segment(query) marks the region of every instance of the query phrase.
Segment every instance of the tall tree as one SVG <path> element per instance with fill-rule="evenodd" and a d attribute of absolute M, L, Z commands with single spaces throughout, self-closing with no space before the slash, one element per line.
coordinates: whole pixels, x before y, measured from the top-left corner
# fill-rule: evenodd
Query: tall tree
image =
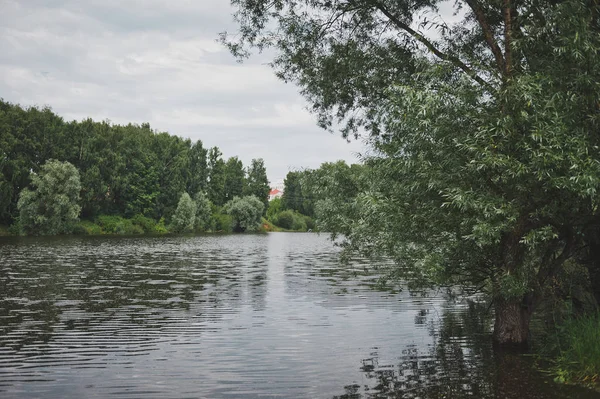
<path fill-rule="evenodd" d="M 81 208 L 79 204 L 79 194 L 81 189 L 79 173 L 71 163 L 50 160 L 41 167 L 39 174 L 32 172 L 30 188 L 26 188 L 21 191 L 18 203 L 21 226 L 25 233 L 35 235 L 50 235 L 70 233 L 78 219 Z"/>
<path fill-rule="evenodd" d="M 208 165 L 208 177 L 207 194 L 210 201 L 217 206 L 221 206 L 225 204 L 225 195 L 224 191 L 225 181 L 225 164 L 222 158 L 222 154 L 218 147 L 212 147 L 209 152 Z"/>
<path fill-rule="evenodd" d="M 187 191 L 191 193 L 196 193 L 206 190 L 208 176 L 207 151 L 203 146 L 202 141 L 199 140 L 193 144 L 189 152 L 190 178 Z"/>
<path fill-rule="evenodd" d="M 368 133 L 374 156 L 369 161 L 370 175 L 363 192 L 354 198 L 352 207 L 334 207 L 327 222 L 333 230 L 345 234 L 348 249 L 387 253 L 397 260 L 396 274 L 406 278 L 473 285 L 488 293 L 495 309 L 494 339 L 500 343 L 522 343 L 527 340 L 530 319 L 548 284 L 567 260 L 577 254 L 589 226 L 600 221 L 597 192 L 600 188 L 600 136 L 598 132 L 600 93 L 600 28 L 598 3 L 580 0 L 552 1 L 516 1 L 459 0 L 452 5 L 459 21 L 448 25 L 439 14 L 441 1 L 412 2 L 404 0 L 232 0 L 241 29 L 233 42 L 224 34 L 223 38 L 235 54 L 244 58 L 253 47 L 261 49 L 271 46 L 277 50 L 273 64 L 279 78 L 298 84 L 323 128 L 330 129 L 339 124 L 345 137 L 364 131 Z"/>
<path fill-rule="evenodd" d="M 242 196 L 246 184 L 244 168 L 242 161 L 237 158 L 239 157 L 230 157 L 225 165 L 224 197 L 226 201 L 229 201 L 236 197 Z"/>
<path fill-rule="evenodd" d="M 245 191 L 245 196 L 252 195 L 263 201 L 265 212 L 268 206 L 268 200 L 270 189 L 269 181 L 267 175 L 265 164 L 263 158 L 252 159 L 251 164 L 247 171 L 247 175 Z"/>

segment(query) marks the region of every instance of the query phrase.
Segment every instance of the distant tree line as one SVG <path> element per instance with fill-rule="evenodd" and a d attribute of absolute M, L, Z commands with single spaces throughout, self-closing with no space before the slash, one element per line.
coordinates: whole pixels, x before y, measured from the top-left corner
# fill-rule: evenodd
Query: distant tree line
<path fill-rule="evenodd" d="M 129 219 L 142 217 L 180 228 L 172 219 L 184 193 L 197 206 L 214 214 L 212 227 L 218 229 L 220 224 L 215 219 L 228 214 L 222 206 L 236 198 L 255 196 L 262 205 L 260 212 L 262 216 L 268 202 L 269 185 L 263 159 L 254 159 L 247 168 L 236 156 L 225 160 L 219 147 L 205 148 L 201 141 L 193 141 L 163 132 L 155 132 L 148 123 L 122 125 L 112 124 L 107 121 L 97 122 L 90 119 L 68 122 L 48 108 L 29 107 L 25 108 L 0 99 L 0 225 L 12 225 L 19 221 L 20 215 L 34 219 L 20 220 L 34 226 L 41 221 L 45 228 L 29 230 L 28 233 L 51 234 L 59 232 L 61 228 L 44 224 L 40 215 L 57 213 L 51 209 L 39 209 L 41 187 L 51 187 L 40 180 L 53 174 L 77 172 L 77 179 L 66 179 L 72 191 L 78 191 L 75 208 L 69 208 L 69 216 L 76 212 L 81 219 L 95 221 L 103 215 Z M 198 215 L 200 222 L 191 221 L 195 227 L 209 228 L 211 216 Z M 56 208 L 61 200 L 55 192 Z M 73 166 L 72 170 L 60 162 L 67 162 Z"/>

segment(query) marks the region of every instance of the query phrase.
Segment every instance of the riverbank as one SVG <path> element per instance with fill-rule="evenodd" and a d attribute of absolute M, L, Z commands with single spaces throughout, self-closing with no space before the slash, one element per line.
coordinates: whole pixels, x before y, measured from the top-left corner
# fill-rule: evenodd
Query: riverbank
<path fill-rule="evenodd" d="M 158 221 L 145 217 L 141 215 L 137 215 L 130 219 L 119 216 L 102 215 L 92 220 L 84 219 L 77 222 L 73 228 L 71 235 L 88 235 L 92 236 L 107 235 L 159 235 L 173 233 L 162 218 Z M 232 233 L 231 221 L 228 216 L 219 214 L 217 218 L 213 214 L 213 221 L 208 229 L 195 231 L 193 233 Z M 300 229 L 296 230 L 283 228 L 276 225 L 267 219 L 263 218 L 258 232 L 302 232 L 313 231 L 306 228 L 306 225 L 302 225 Z M 0 225 L 0 237 L 5 236 L 19 236 L 19 225 L 8 226 Z"/>

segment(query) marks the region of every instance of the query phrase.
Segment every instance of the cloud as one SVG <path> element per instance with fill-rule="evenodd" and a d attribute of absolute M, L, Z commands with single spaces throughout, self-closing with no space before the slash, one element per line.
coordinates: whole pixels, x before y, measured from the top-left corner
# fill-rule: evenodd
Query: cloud
<path fill-rule="evenodd" d="M 343 159 L 353 162 L 355 153 L 362 150 L 360 143 L 349 143 L 316 127 L 314 118 L 305 109 L 306 104 L 295 87 L 279 82 L 261 57 L 239 65 L 216 40 L 219 32 L 233 27 L 229 2 L 225 0 L 76 0 L 4 0 L 0 29 L 0 91 L 5 100 L 25 105 L 48 105 L 65 118 L 78 120 L 89 117 L 98 120 L 108 119 L 115 123 L 135 123 L 150 122 L 155 129 L 202 141 L 208 146 L 219 145 L 226 157 L 237 155 L 247 164 L 255 157 L 263 157 L 271 180 L 281 180 L 290 168 L 318 167 L 321 162 Z"/>

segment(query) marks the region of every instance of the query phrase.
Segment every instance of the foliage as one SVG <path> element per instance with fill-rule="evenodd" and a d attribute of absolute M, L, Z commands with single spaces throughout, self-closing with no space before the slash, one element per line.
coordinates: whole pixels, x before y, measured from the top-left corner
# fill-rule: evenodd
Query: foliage
<path fill-rule="evenodd" d="M 245 174 L 242 162 L 236 157 L 232 157 L 227 160 L 225 167 L 224 196 L 225 201 L 227 202 L 238 196 L 242 196 L 245 190 L 245 186 L 246 182 L 245 178 Z"/>
<path fill-rule="evenodd" d="M 294 212 L 290 210 L 287 210 L 282 212 L 278 214 L 274 220 L 274 223 L 279 227 L 290 230 L 293 228 L 294 222 Z"/>
<path fill-rule="evenodd" d="M 106 121 L 96 122 L 90 119 L 67 122 L 47 108 L 25 108 L 0 100 L 0 224 L 11 225 L 15 223 L 19 213 L 17 206 L 20 191 L 31 183 L 30 172 L 39 173 L 42 165 L 51 158 L 69 162 L 79 170 L 81 185 L 81 218 L 93 220 L 100 215 L 118 215 L 129 219 L 140 213 L 154 220 L 170 220 L 177 206 L 180 193 L 206 192 L 210 199 L 218 205 L 225 204 L 225 165 L 221 152 L 217 147 L 207 150 L 202 143 L 152 130 L 148 123 L 122 125 L 112 124 Z M 243 171 L 243 166 L 238 161 L 236 172 Z"/>
<path fill-rule="evenodd" d="M 73 234 L 82 235 L 99 235 L 103 234 L 103 230 L 99 225 L 92 222 L 88 220 L 80 220 L 75 226 L 73 230 Z"/>
<path fill-rule="evenodd" d="M 156 226 L 156 221 L 141 214 L 137 214 L 131 219 L 132 223 L 140 227 L 141 227 L 145 234 L 146 233 L 151 233 L 155 232 Z"/>
<path fill-rule="evenodd" d="M 165 234 L 169 231 L 168 230 L 165 225 L 165 219 L 163 218 L 162 217 L 156 225 L 155 225 L 153 233 L 158 234 Z"/>
<path fill-rule="evenodd" d="M 254 231 L 260 229 L 264 205 L 256 196 L 247 196 L 245 197 L 235 197 L 225 205 L 224 210 L 232 219 L 233 231 L 239 232 Z"/>
<path fill-rule="evenodd" d="M 313 203 L 312 205 L 313 197 L 303 189 L 302 179 L 306 176 L 307 172 L 295 171 L 289 171 L 284 180 L 284 190 L 282 200 L 284 208 L 292 210 L 308 215 L 313 215 Z"/>
<path fill-rule="evenodd" d="M 253 195 L 260 199 L 263 203 L 265 211 L 266 209 L 267 211 L 270 205 L 268 200 L 270 189 L 269 182 L 263 158 L 252 159 L 251 164 L 247 171 L 246 187 L 245 185 L 244 196 Z"/>
<path fill-rule="evenodd" d="M 223 213 L 219 212 L 213 213 L 211 219 L 211 226 L 210 230 L 214 232 L 225 233 L 231 233 L 233 229 L 233 220 L 231 216 Z"/>
<path fill-rule="evenodd" d="M 268 202 L 268 207 L 266 213 L 266 218 L 271 221 L 274 221 L 277 215 L 278 214 L 283 210 L 283 206 L 281 198 L 274 198 L 273 200 L 269 201 Z"/>
<path fill-rule="evenodd" d="M 194 226 L 196 231 L 204 231 L 208 230 L 210 226 L 210 222 L 212 211 L 212 204 L 205 193 L 199 192 L 194 196 L 194 201 L 196 205 L 195 222 Z"/>
<path fill-rule="evenodd" d="M 39 235 L 50 235 L 70 233 L 78 219 L 81 209 L 79 203 L 81 186 L 79 174 L 76 168 L 71 163 L 50 160 L 41 167 L 39 174 L 31 172 L 31 183 L 29 187 L 22 190 L 19 198 L 18 207 L 20 214 L 20 221 L 23 231 L 28 234 Z"/>
<path fill-rule="evenodd" d="M 193 232 L 195 225 L 195 220 L 197 208 L 195 203 L 188 194 L 184 192 L 181 196 L 176 210 L 171 221 L 170 230 L 177 233 Z"/>
<path fill-rule="evenodd" d="M 600 380 L 600 314 L 596 314 L 570 319 L 558 326 L 556 331 L 557 337 L 558 355 L 555 360 L 554 371 L 557 375 L 556 379 L 561 382 L 575 382 L 591 384 Z"/>
<path fill-rule="evenodd" d="M 208 197 L 213 204 L 221 206 L 225 203 L 225 164 L 221 156 L 222 154 L 217 147 L 212 147 L 209 152 L 208 167 L 208 178 L 207 191 Z"/>
<path fill-rule="evenodd" d="M 102 233 L 107 234 L 130 235 L 143 234 L 144 230 L 141 226 L 137 225 L 130 219 L 126 219 L 120 216 L 108 215 L 102 215 L 97 217 L 96 224 L 100 226 L 102 230 Z"/>
<path fill-rule="evenodd" d="M 461 283 L 484 290 L 493 298 L 496 311 L 495 338 L 500 343 L 521 343 L 527 339 L 528 321 L 548 282 L 569 258 L 577 254 L 587 231 L 600 220 L 597 194 L 600 187 L 600 137 L 598 133 L 600 90 L 600 36 L 598 3 L 575 0 L 560 2 L 500 2 L 465 0 L 453 4 L 457 22 L 448 25 L 438 14 L 440 1 L 418 2 L 379 0 L 335 1 L 283 0 L 278 2 L 233 0 L 240 29 L 233 42 L 225 33 L 223 40 L 235 55 L 246 57 L 251 49 L 276 48 L 273 65 L 279 78 L 297 83 L 317 115 L 319 124 L 328 130 L 339 124 L 346 138 L 366 131 L 371 149 L 364 178 L 353 196 L 340 195 L 326 185 L 319 185 L 333 195 L 320 204 L 320 222 L 329 230 L 344 236 L 347 250 L 391 255 L 397 262 L 396 275 L 415 281 Z M 344 180 L 332 179 L 345 187 Z"/>
<path fill-rule="evenodd" d="M 286 210 L 277 214 L 273 219 L 273 223 L 277 226 L 284 229 L 288 230 L 297 231 L 306 231 L 309 229 L 314 229 L 315 227 L 314 221 L 309 217 L 301 214 L 295 211 L 290 210 Z"/>

